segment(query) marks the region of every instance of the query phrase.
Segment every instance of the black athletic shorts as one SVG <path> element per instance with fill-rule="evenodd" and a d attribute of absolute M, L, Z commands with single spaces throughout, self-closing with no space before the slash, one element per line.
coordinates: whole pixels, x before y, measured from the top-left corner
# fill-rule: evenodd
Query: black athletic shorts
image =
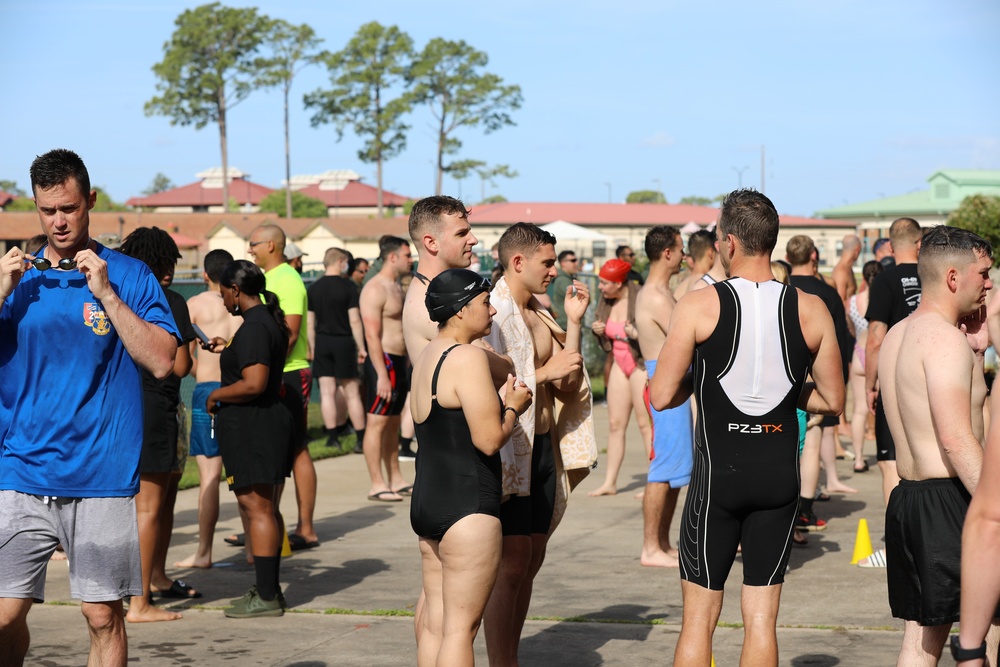
<path fill-rule="evenodd" d="M 365 396 L 365 406 L 367 413 L 375 415 L 394 416 L 401 414 L 409 391 L 410 371 L 406 357 L 401 355 L 383 354 L 383 362 L 388 372 L 392 390 L 389 401 L 384 400 L 377 394 L 378 377 L 370 356 L 365 359 L 364 368 Z"/>
<path fill-rule="evenodd" d="M 877 461 L 896 461 L 896 451 L 893 438 L 887 421 L 882 400 L 882 396 L 880 391 L 876 399 L 875 420 L 875 430 L 877 450 Z"/>
<path fill-rule="evenodd" d="M 345 380 L 356 379 L 360 377 L 359 367 L 357 362 L 358 350 L 353 336 L 340 336 L 316 333 L 316 347 L 314 351 L 313 368 L 313 375 L 318 378 L 323 377 L 333 377 L 339 380 Z"/>
<path fill-rule="evenodd" d="M 958 478 L 916 481 L 902 480 L 891 493 L 886 511 L 886 545 L 888 596 L 893 617 L 917 622 L 924 627 L 958 622 L 960 614 L 960 582 L 962 529 L 971 496 Z"/>
<path fill-rule="evenodd" d="M 290 473 L 291 454 L 293 450 L 289 438 L 293 420 L 283 401 L 277 400 L 267 405 L 224 405 L 216 417 L 216 433 L 229 487 L 232 491 L 255 484 L 282 484 Z"/>
<path fill-rule="evenodd" d="M 500 505 L 500 515 L 502 534 L 506 536 L 540 534 L 546 534 L 550 531 L 554 512 L 556 484 L 556 473 L 552 439 L 549 433 L 535 436 L 532 450 L 530 496 L 513 496 Z"/>
<path fill-rule="evenodd" d="M 824 415 L 819 425 L 823 428 L 839 426 L 839 416 Z"/>
<path fill-rule="evenodd" d="M 178 427 L 176 403 L 158 392 L 144 391 L 144 435 L 140 459 L 140 473 L 147 474 L 169 473 L 174 471 L 177 463 Z"/>

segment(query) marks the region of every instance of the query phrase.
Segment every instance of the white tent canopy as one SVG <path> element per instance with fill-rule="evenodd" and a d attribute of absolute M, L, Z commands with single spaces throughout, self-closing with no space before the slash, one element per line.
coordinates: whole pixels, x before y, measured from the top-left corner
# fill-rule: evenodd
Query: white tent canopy
<path fill-rule="evenodd" d="M 692 234 L 696 232 L 701 231 L 702 227 L 697 223 L 693 221 L 690 221 L 680 229 L 681 233 L 688 235 Z"/>
<path fill-rule="evenodd" d="M 603 241 L 608 244 L 613 243 L 613 239 L 603 234 L 585 228 L 563 220 L 559 220 L 540 226 L 541 229 L 555 235 L 559 245 L 569 241 Z"/>

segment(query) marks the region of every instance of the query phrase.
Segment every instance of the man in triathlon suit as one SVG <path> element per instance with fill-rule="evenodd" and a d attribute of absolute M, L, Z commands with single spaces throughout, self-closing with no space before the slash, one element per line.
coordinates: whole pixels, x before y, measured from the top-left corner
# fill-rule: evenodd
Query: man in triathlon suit
<path fill-rule="evenodd" d="M 723 202 L 717 232 L 722 263 L 731 279 L 688 294 L 677 304 L 650 386 L 652 407 L 658 409 L 678 407 L 693 393 L 699 406 L 692 479 L 684 507 L 684 525 L 679 544 L 684 612 L 674 664 L 704 666 L 711 662 L 711 640 L 721 611 L 724 585 L 741 542 L 744 572 L 741 604 L 745 630 L 743 658 L 753 657 L 757 664 L 777 664 L 776 618 L 798 505 L 798 431 L 797 406 L 812 413 L 837 414 L 843 409 L 845 389 L 837 340 L 830 314 L 820 299 L 774 281 L 769 262 L 778 236 L 779 217 L 771 201 L 757 191 L 742 189 L 730 193 Z M 804 383 L 811 366 L 814 383 Z"/>
<path fill-rule="evenodd" d="M 365 405 L 368 415 L 363 447 L 371 483 L 367 499 L 382 502 L 400 502 L 403 494 L 409 495 L 412 487 L 405 482 L 399 467 L 397 440 L 402 412 L 409 389 L 409 367 L 403 335 L 402 314 L 404 293 L 399 278 L 412 270 L 412 258 L 408 241 L 399 237 L 387 235 L 379 239 L 381 267 L 378 273 L 367 282 L 362 290 L 359 303 L 368 355 L 364 362 L 366 394 Z M 388 479 L 381 473 L 384 465 Z"/>
<path fill-rule="evenodd" d="M 889 329 L 915 311 L 921 301 L 921 284 L 917 268 L 917 260 L 921 242 L 921 230 L 919 224 L 911 218 L 901 218 L 894 221 L 890 228 L 891 246 L 894 252 L 895 265 L 881 272 L 872 282 L 866 319 L 870 322 L 865 352 L 865 374 L 868 404 L 876 419 L 877 459 L 883 482 L 883 492 L 886 504 L 893 488 L 898 484 L 899 478 L 896 468 L 896 453 L 892 434 L 886 421 L 878 386 L 879 355 L 882 342 Z M 876 565 L 885 562 L 883 557 Z"/>
<path fill-rule="evenodd" d="M 962 553 L 962 529 L 971 496 L 976 493 L 983 461 L 984 426 L 982 409 L 987 391 L 983 373 L 983 356 L 988 343 L 984 316 L 986 292 L 993 287 L 989 277 L 993 253 L 991 245 L 970 231 L 938 225 L 925 237 L 917 264 L 923 293 L 916 311 L 890 330 L 882 342 L 878 369 L 886 419 L 896 445 L 896 465 L 901 481 L 892 491 L 886 511 L 886 538 L 888 597 L 893 616 L 904 619 L 904 634 L 898 665 L 936 664 L 952 624 L 960 617 L 960 565 Z M 978 582 L 981 572 L 970 573 Z"/>

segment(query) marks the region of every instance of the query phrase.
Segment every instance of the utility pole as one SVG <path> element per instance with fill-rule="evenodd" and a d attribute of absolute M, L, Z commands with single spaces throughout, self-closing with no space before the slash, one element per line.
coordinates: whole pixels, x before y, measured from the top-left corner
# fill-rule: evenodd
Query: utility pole
<path fill-rule="evenodd" d="M 761 190 L 761 194 L 766 194 L 765 187 L 765 147 L 763 144 L 761 147 L 760 170 Z"/>
<path fill-rule="evenodd" d="M 612 203 L 612 185 L 610 182 L 606 182 L 605 186 L 606 185 L 608 189 L 608 204 Z"/>
<path fill-rule="evenodd" d="M 738 188 L 742 189 L 742 173 L 750 168 L 747 166 L 740 168 L 734 166 L 730 168 L 732 168 L 738 175 Z"/>

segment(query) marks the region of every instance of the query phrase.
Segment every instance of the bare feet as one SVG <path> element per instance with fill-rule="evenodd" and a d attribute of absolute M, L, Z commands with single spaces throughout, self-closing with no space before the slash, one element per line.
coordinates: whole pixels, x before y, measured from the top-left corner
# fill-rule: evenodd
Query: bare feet
<path fill-rule="evenodd" d="M 199 558 L 197 554 L 193 554 L 187 558 L 180 561 L 175 561 L 174 566 L 180 568 L 212 568 L 212 561 L 210 557 L 206 558 Z"/>
<path fill-rule="evenodd" d="M 673 548 L 667 551 L 659 550 L 647 553 L 644 549 L 640 556 L 640 563 L 642 566 L 653 567 L 675 568 L 679 566 L 678 552 Z"/>
<path fill-rule="evenodd" d="M 147 599 L 141 596 L 133 596 L 131 600 L 128 611 L 125 617 L 129 623 L 157 622 L 177 620 L 182 618 L 182 614 L 158 608 L 150 603 Z"/>
<path fill-rule="evenodd" d="M 643 489 L 636 493 L 634 497 L 636 499 L 643 499 L 643 498 L 645 494 L 645 490 Z"/>
<path fill-rule="evenodd" d="M 858 490 L 848 486 L 842 484 L 838 486 L 827 486 L 825 490 L 829 493 L 834 493 L 853 494 L 858 493 Z"/>
<path fill-rule="evenodd" d="M 597 489 L 588 493 L 588 496 L 592 497 L 605 496 L 612 496 L 617 494 L 617 489 L 613 486 L 603 485 Z"/>

